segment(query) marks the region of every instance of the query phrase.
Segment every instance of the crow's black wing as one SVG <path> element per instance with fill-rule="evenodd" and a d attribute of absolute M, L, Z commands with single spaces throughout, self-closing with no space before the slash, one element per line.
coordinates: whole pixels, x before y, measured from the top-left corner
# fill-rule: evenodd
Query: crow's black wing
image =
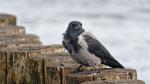
<path fill-rule="evenodd" d="M 90 33 L 88 35 L 88 33 L 83 36 L 84 37 L 86 42 L 88 46 L 88 51 L 93 54 L 94 54 L 98 57 L 102 59 L 102 63 L 109 66 L 113 68 L 124 68 L 117 60 L 113 58 L 107 49 L 96 39 L 95 40 L 95 36 L 94 38 Z"/>

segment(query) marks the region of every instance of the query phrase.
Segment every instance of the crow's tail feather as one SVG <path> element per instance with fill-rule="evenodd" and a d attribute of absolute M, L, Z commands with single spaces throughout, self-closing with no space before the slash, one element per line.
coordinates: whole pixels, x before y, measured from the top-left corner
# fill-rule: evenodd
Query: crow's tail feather
<path fill-rule="evenodd" d="M 113 60 L 114 61 L 110 60 L 107 60 L 107 62 L 106 60 L 104 64 L 110 67 L 115 68 L 126 68 L 118 62 L 119 61 Z"/>

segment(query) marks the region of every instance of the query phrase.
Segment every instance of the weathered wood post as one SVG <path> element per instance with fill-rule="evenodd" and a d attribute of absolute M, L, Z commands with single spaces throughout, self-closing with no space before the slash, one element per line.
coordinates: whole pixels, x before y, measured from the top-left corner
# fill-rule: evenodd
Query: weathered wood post
<path fill-rule="evenodd" d="M 0 36 L 0 41 L 17 41 L 15 40 L 22 41 L 40 41 L 40 40 L 39 36 L 31 34 L 23 34 L 15 35 L 11 35 L 7 34 L 9 35 L 4 35 Z"/>
<path fill-rule="evenodd" d="M 54 50 L 54 47 L 48 46 L 25 46 L 23 47 L 11 47 L 0 49 L 0 54 L 2 55 L 3 59 L 3 64 L 4 62 L 3 66 L 6 66 L 2 68 L 5 68 L 1 70 L 1 73 L 5 73 L 5 77 L 6 78 L 3 78 L 4 76 L 1 76 L 0 79 L 3 79 L 2 81 L 6 80 L 4 84 L 13 84 L 11 83 L 20 84 L 30 84 L 30 58 L 32 57 L 36 57 L 37 55 L 44 54 L 49 54 L 51 53 L 60 51 L 60 49 L 58 50 Z"/>
<path fill-rule="evenodd" d="M 31 77 L 32 84 L 53 84 L 53 83 L 55 84 L 55 83 L 58 84 L 61 82 L 62 82 L 61 76 L 62 78 L 62 75 L 64 78 L 65 74 L 64 75 L 61 74 L 64 73 L 68 73 L 65 71 L 68 71 L 72 69 L 66 70 L 62 70 L 66 68 L 63 67 L 68 67 L 68 65 L 72 65 L 71 64 L 73 65 L 71 66 L 76 65 L 78 64 L 73 64 L 71 63 L 75 63 L 74 62 L 70 56 L 67 55 L 69 54 L 63 53 L 55 53 L 53 54 L 44 55 L 40 55 L 37 57 L 33 57 L 31 60 L 30 64 L 32 68 L 30 68 L 32 73 L 31 74 L 32 79 Z M 58 74 L 60 76 L 58 76 L 54 74 Z M 54 83 L 54 80 L 58 82 L 56 82 Z M 63 82 L 62 84 L 64 84 Z M 67 66 L 66 65 L 67 63 Z"/>
<path fill-rule="evenodd" d="M 52 61 L 51 62 L 47 61 L 45 63 L 45 84 L 66 84 L 66 79 L 67 75 L 73 72 L 74 70 L 75 72 L 75 70 L 79 65 L 75 63 L 74 62 L 70 56 L 66 56 L 64 55 L 63 57 L 63 55 L 59 57 L 59 54 L 57 58 L 52 59 L 54 60 Z M 56 60 L 55 62 L 54 59 Z"/>
<path fill-rule="evenodd" d="M 25 34 L 25 28 L 20 26 L 6 25 L 8 26 L 0 26 L 0 36 L 9 35 L 14 35 Z"/>
<path fill-rule="evenodd" d="M 67 84 L 81 84 L 83 82 L 87 81 L 102 80 L 115 80 L 115 79 L 119 80 L 123 80 L 127 79 L 125 80 L 129 79 L 136 80 L 137 78 L 136 70 L 130 69 L 121 69 L 117 68 L 119 69 L 99 69 L 99 73 L 92 74 L 90 73 L 91 74 L 83 73 L 76 73 L 68 75 L 68 77 L 67 82 L 68 80 Z"/>
<path fill-rule="evenodd" d="M 40 45 L 43 43 L 40 41 L 38 36 L 29 34 L 25 34 L 25 30 L 24 27 L 18 26 L 11 26 L 13 25 L 10 26 L 6 25 L 8 26 L 3 26 L 1 27 L 0 25 L 0 48 L 5 47 L 12 47 L 19 46 L 34 45 Z"/>
<path fill-rule="evenodd" d="M 9 35 L 4 35 L 6 36 L 0 36 L 0 48 L 9 47 L 24 46 L 40 45 L 42 45 L 42 43 L 38 38 L 37 36 L 33 35 L 11 35 L 13 36 Z"/>
<path fill-rule="evenodd" d="M 4 14 L 0 14 L 0 26 L 9 25 L 16 25 L 16 17 L 14 15 Z"/>

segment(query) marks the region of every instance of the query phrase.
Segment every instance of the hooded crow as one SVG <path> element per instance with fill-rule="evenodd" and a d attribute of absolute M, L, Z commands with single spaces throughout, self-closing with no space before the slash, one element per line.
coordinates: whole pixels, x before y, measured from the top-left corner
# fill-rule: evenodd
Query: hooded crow
<path fill-rule="evenodd" d="M 112 56 L 106 48 L 97 40 L 95 36 L 94 36 L 90 33 L 85 31 L 82 26 L 82 24 L 78 21 L 74 21 L 70 22 L 68 27 L 66 31 L 63 35 L 64 35 L 63 41 L 63 45 L 71 56 L 77 63 L 81 64 L 80 69 L 82 65 L 87 66 L 96 66 L 102 64 L 104 64 L 110 67 L 115 68 L 124 68 L 116 59 L 112 57 Z"/>

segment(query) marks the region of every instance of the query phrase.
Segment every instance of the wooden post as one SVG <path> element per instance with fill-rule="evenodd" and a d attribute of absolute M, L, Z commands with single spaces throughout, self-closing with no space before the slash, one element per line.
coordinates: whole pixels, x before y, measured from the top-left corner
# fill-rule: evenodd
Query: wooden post
<path fill-rule="evenodd" d="M 0 14 L 0 26 L 11 25 L 16 25 L 16 16 L 7 14 Z"/>
<path fill-rule="evenodd" d="M 145 84 L 143 81 L 139 80 L 102 80 L 104 81 L 101 80 L 97 81 L 88 81 L 80 84 Z"/>
<path fill-rule="evenodd" d="M 93 81 L 93 74 L 84 74 L 72 73 L 74 74 L 69 74 L 67 78 L 67 84 L 81 84 L 82 82 L 89 81 Z"/>
<path fill-rule="evenodd" d="M 9 35 L 14 35 L 25 34 L 25 28 L 21 26 L 17 26 L 11 25 L 12 26 L 8 25 L 6 26 L 0 26 L 0 36 Z"/>
<path fill-rule="evenodd" d="M 45 84 L 61 84 L 61 71 L 60 67 L 61 67 L 60 63 L 55 62 L 53 63 L 46 64 L 47 68 L 46 66 L 46 71 L 45 76 L 46 74 L 45 78 L 46 78 Z"/>
<path fill-rule="evenodd" d="M 64 77 L 61 79 L 56 79 L 58 80 L 54 79 L 58 82 L 58 81 L 60 82 L 65 82 L 66 73 L 67 73 L 71 72 L 71 68 L 70 70 L 69 67 L 70 65 L 70 67 L 77 64 L 71 64 L 74 63 L 74 62 L 70 56 L 67 55 L 69 54 L 63 53 L 52 53 L 54 54 L 44 55 L 39 55 L 38 57 L 34 57 L 29 60 L 31 60 L 30 64 L 31 66 L 30 70 L 31 74 L 30 73 L 32 83 L 30 84 L 50 84 L 48 83 L 52 84 L 51 83 L 53 84 L 54 82 L 54 80 L 52 74 L 49 75 L 48 73 L 50 72 L 51 74 L 51 69 L 53 73 L 55 71 L 56 71 L 60 73 L 59 76 L 60 77 Z M 61 69 L 59 72 L 59 69 L 57 71 L 57 68 L 59 68 Z M 53 71 L 53 69 L 54 69 L 56 70 Z M 66 83 L 62 83 L 64 84 Z M 69 66 L 68 65 L 69 63 Z M 66 70 L 67 69 L 69 70 Z M 63 74 L 65 75 L 62 75 Z"/>
<path fill-rule="evenodd" d="M 99 73 L 95 73 L 91 74 L 89 72 L 89 74 L 82 72 L 84 73 L 79 73 L 71 74 L 69 75 L 67 81 L 68 81 L 67 84 L 69 84 L 73 81 L 75 81 L 71 84 L 81 84 L 81 83 L 86 81 L 101 80 L 111 80 L 118 79 L 118 80 L 133 79 L 133 80 L 137 79 L 137 77 L 136 70 L 128 69 L 121 69 L 117 68 L 119 69 L 101 69 L 100 68 Z"/>
<path fill-rule="evenodd" d="M 62 73 L 61 84 L 67 84 L 67 78 L 69 74 L 74 73 L 74 72 L 79 66 L 79 64 L 73 63 L 67 63 L 66 65 L 65 63 L 61 70 L 63 71 L 61 71 Z"/>
<path fill-rule="evenodd" d="M 35 35 L 29 35 L 31 34 L 28 35 L 23 34 L 19 35 L 10 35 L 0 36 L 0 48 L 9 47 L 24 46 L 29 46 L 38 45 L 42 45 L 42 43 L 39 39 L 39 37 Z"/>
<path fill-rule="evenodd" d="M 0 48 L 11 47 L 24 46 L 35 46 L 33 45 L 37 46 L 35 45 L 41 45 L 43 44 L 39 41 L 21 41 L 15 40 L 17 41 L 3 41 L 1 42 L 0 40 Z"/>
<path fill-rule="evenodd" d="M 99 74 L 98 72 L 98 74 L 94 76 L 94 80 L 110 80 L 117 79 L 121 80 L 128 79 L 137 79 L 137 75 L 136 70 L 132 69 L 125 69 L 115 68 L 111 69 L 112 68 L 108 69 L 100 69 L 99 73 L 100 72 Z"/>
<path fill-rule="evenodd" d="M 0 41 L 17 41 L 15 40 L 20 41 L 40 41 L 40 40 L 39 36 L 31 34 L 21 34 L 19 35 L 6 35 L 0 36 Z"/>
<path fill-rule="evenodd" d="M 66 81 L 66 76 L 70 73 L 74 71 L 79 65 L 77 63 L 76 65 L 74 61 L 68 54 L 64 53 L 60 54 L 56 53 L 58 54 L 54 54 L 50 55 L 53 57 L 50 59 L 52 61 L 46 60 L 45 61 L 45 84 L 67 84 L 65 83 Z"/>
<path fill-rule="evenodd" d="M 30 59 L 30 65 L 29 63 L 30 69 L 29 67 L 30 71 L 30 84 L 45 84 L 44 81 L 44 66 L 43 59 L 40 57 L 34 57 Z"/>
<path fill-rule="evenodd" d="M 20 84 L 29 84 L 30 82 L 30 72 L 29 67 L 30 69 L 29 62 L 31 61 L 29 61 L 31 57 L 36 57 L 37 55 L 44 54 L 49 54 L 55 51 L 53 49 L 55 47 L 52 47 L 52 51 L 51 50 L 51 46 L 26 46 L 22 47 L 6 48 L 0 49 L 0 55 L 1 53 L 3 57 L 4 57 L 6 58 L 0 59 L 1 62 L 1 60 L 5 63 L 3 64 L 5 67 L 2 67 L 1 73 L 2 72 L 4 72 L 7 79 L 7 80 L 5 79 L 4 81 L 6 82 L 3 84 L 13 84 L 11 83 Z M 3 79 L 4 76 L 1 76 L 0 74 L 0 79 Z M 3 80 L 0 80 L 0 82 L 3 82 Z M 0 66 L 0 70 L 1 68 Z M 6 69 L 2 69 L 4 68 Z"/>
<path fill-rule="evenodd" d="M 66 64 L 62 62 L 61 63 L 59 62 L 50 62 L 52 63 L 48 63 L 47 62 L 46 67 L 45 71 L 46 69 L 45 74 L 45 84 L 66 84 L 67 75 L 71 73 L 76 70 L 76 68 L 80 65 L 69 63 Z"/>
<path fill-rule="evenodd" d="M 51 52 L 50 50 L 51 53 L 64 52 L 65 50 L 63 46 L 62 45 L 54 44 L 47 47 L 50 47 Z"/>
<path fill-rule="evenodd" d="M 7 75 L 6 77 L 7 70 L 6 67 L 7 69 L 6 62 L 6 58 L 5 53 L 0 53 L 0 84 L 6 84 Z"/>

